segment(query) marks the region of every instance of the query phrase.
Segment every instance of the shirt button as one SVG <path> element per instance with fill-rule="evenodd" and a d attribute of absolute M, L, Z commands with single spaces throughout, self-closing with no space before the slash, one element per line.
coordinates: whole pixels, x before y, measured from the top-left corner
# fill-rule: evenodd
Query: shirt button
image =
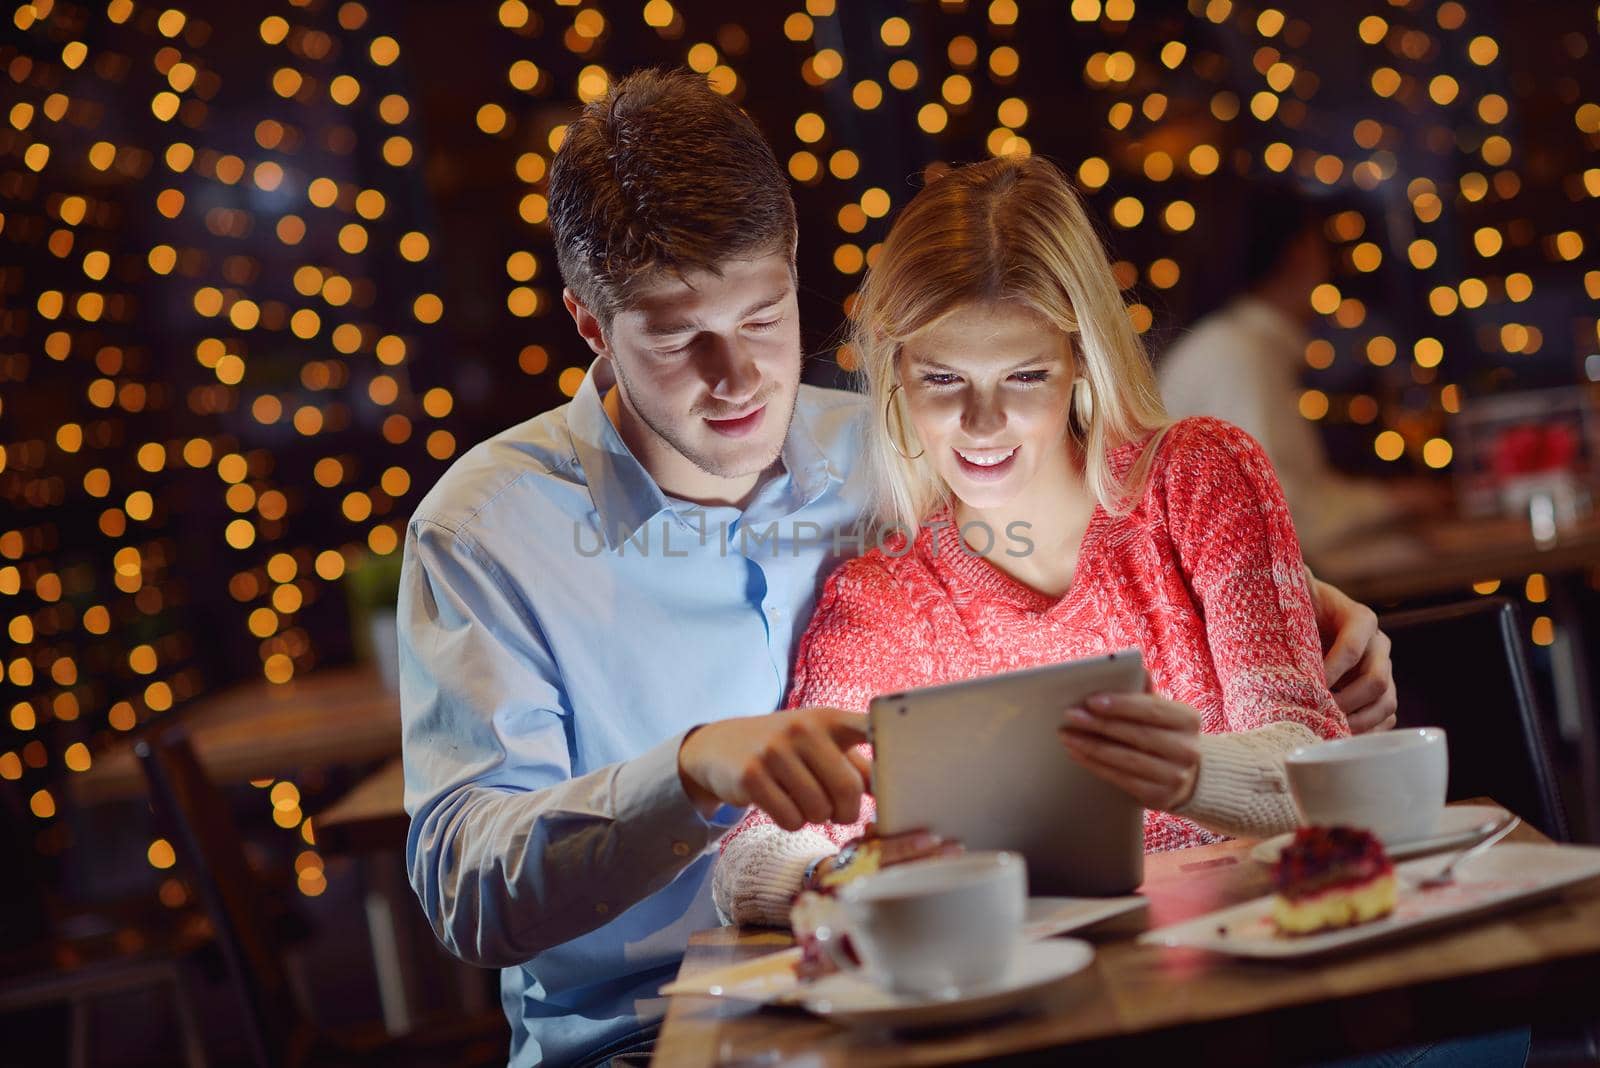
<path fill-rule="evenodd" d="M 690 847 L 686 842 L 680 841 L 675 841 L 672 845 L 672 852 L 678 857 L 685 857 L 689 855 L 690 851 Z"/>
<path fill-rule="evenodd" d="M 604 902 L 598 902 L 595 906 L 595 912 L 600 915 L 606 915 L 609 911 L 609 905 Z"/>
<path fill-rule="evenodd" d="M 775 619 L 781 617 L 782 613 L 781 609 L 775 606 L 769 606 L 767 608 L 768 614 Z"/>

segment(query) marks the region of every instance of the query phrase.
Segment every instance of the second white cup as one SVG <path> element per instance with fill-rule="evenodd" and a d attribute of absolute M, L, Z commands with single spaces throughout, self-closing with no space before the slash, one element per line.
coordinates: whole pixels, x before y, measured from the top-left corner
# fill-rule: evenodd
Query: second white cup
<path fill-rule="evenodd" d="M 1026 862 L 1018 853 L 978 852 L 893 866 L 849 884 L 838 893 L 843 925 L 862 960 L 862 969 L 870 981 L 894 992 L 910 996 L 952 998 L 1004 979 L 1020 947 L 1027 900 Z M 819 932 L 826 943 L 834 943 L 830 933 Z"/>
<path fill-rule="evenodd" d="M 1285 759 L 1287 779 L 1303 825 L 1344 825 L 1366 829 L 1388 845 L 1422 839 L 1436 832 L 1445 805 L 1448 777 L 1448 752 L 1445 732 L 1437 727 L 1391 730 L 1295 748 Z"/>

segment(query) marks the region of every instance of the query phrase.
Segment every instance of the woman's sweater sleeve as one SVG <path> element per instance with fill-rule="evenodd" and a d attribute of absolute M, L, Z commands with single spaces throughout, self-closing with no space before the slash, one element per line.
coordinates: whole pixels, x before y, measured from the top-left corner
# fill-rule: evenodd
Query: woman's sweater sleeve
<path fill-rule="evenodd" d="M 926 623 L 917 617 L 892 575 L 870 557 L 843 564 L 829 579 L 799 647 L 786 708 L 825 706 L 865 713 L 874 696 L 916 684 L 917 667 L 929 645 L 920 638 Z M 725 921 L 742 925 L 787 926 L 790 901 L 800 889 L 806 866 L 863 833 L 876 812 L 871 796 L 865 796 L 860 819 L 852 824 L 810 824 L 796 832 L 786 832 L 756 807 L 724 839 L 713 877 L 713 900 Z"/>
<path fill-rule="evenodd" d="M 1205 619 L 1207 640 L 1223 696 L 1227 733 L 1210 733 L 1201 738 L 1201 767 L 1194 798 L 1178 813 L 1222 834 L 1262 836 L 1293 828 L 1296 818 L 1283 767 L 1283 756 L 1299 745 L 1349 734 L 1348 724 L 1326 685 L 1321 648 L 1298 542 L 1280 486 L 1262 448 L 1244 432 L 1218 420 L 1193 419 L 1174 426 L 1162 478 L 1168 528 L 1175 549 Z"/>
<path fill-rule="evenodd" d="M 1213 419 L 1184 420 L 1169 433 L 1181 436 L 1167 444 L 1171 457 L 1162 472 L 1169 536 L 1205 620 L 1207 641 L 1223 697 L 1227 728 L 1238 732 L 1285 720 L 1301 723 L 1320 738 L 1348 735 L 1348 723 L 1328 689 L 1312 603 L 1298 541 L 1277 479 L 1261 447 L 1243 431 Z"/>
<path fill-rule="evenodd" d="M 1298 821 L 1286 780 L 1284 757 L 1293 749 L 1319 740 L 1304 724 L 1284 720 L 1247 731 L 1202 735 L 1199 740 L 1200 768 L 1192 800 L 1173 812 L 1217 833 L 1228 836 L 1266 838 L 1293 829 Z"/>

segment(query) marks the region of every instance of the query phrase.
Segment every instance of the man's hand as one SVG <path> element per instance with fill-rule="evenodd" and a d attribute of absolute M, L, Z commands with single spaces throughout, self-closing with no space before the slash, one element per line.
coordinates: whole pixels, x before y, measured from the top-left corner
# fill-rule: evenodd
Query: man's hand
<path fill-rule="evenodd" d="M 678 767 L 686 789 L 697 802 L 709 800 L 740 806 L 753 804 L 764 810 L 782 829 L 794 831 L 808 822 L 854 822 L 860 815 L 860 801 L 870 774 L 869 761 L 852 747 L 866 740 L 866 716 L 832 708 L 814 707 L 726 720 L 701 726 L 688 733 L 679 750 Z"/>
<path fill-rule="evenodd" d="M 1390 655 L 1391 641 L 1379 628 L 1376 613 L 1320 580 L 1306 570 L 1318 628 L 1325 652 L 1325 672 L 1336 703 L 1345 712 L 1353 735 L 1391 729 L 1396 723 L 1397 698 Z"/>
<path fill-rule="evenodd" d="M 1147 808 L 1170 811 L 1187 803 L 1193 796 L 1200 765 L 1198 742 L 1201 724 L 1199 715 L 1192 707 L 1147 692 L 1142 694 L 1098 695 L 1088 698 L 1084 706 L 1068 709 L 1059 732 L 1062 742 L 1076 760 L 1097 776 L 1130 794 Z"/>

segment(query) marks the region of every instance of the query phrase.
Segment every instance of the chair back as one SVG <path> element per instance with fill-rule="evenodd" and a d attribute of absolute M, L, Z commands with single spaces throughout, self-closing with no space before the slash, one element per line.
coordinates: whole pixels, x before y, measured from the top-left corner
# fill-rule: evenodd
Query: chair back
<path fill-rule="evenodd" d="M 284 959 L 271 925 L 262 883 L 253 875 L 225 797 L 206 775 L 182 726 L 173 726 L 153 732 L 135 742 L 135 751 L 147 778 L 157 819 L 174 836 L 177 853 L 201 895 L 224 956 L 230 980 L 238 998 L 252 1061 L 261 1068 L 281 1068 L 309 1026 L 294 998 Z"/>
<path fill-rule="evenodd" d="M 1570 834 L 1527 664 L 1521 620 L 1515 604 L 1504 597 L 1492 597 L 1382 616 L 1379 624 L 1393 642 L 1392 655 L 1398 698 L 1398 726 L 1439 726 L 1447 732 L 1449 752 L 1449 800 L 1490 796 L 1557 841 L 1569 841 Z"/>

